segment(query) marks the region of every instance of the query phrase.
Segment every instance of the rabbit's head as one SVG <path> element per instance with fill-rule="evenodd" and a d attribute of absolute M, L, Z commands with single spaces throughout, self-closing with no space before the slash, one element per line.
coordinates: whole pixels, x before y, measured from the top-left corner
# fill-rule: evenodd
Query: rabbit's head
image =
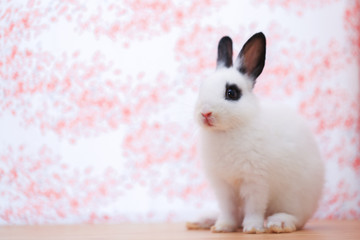
<path fill-rule="evenodd" d="M 243 46 L 234 64 L 232 60 L 233 51 L 232 50 L 232 39 L 226 36 L 220 40 L 218 46 L 217 67 L 215 72 L 202 82 L 196 106 L 195 112 L 196 118 L 202 127 L 212 130 L 219 130 L 223 131 L 241 126 L 253 120 L 258 111 L 258 105 L 256 97 L 252 92 L 256 79 L 261 73 L 265 64 L 266 40 L 263 33 L 257 33 L 250 38 Z"/>

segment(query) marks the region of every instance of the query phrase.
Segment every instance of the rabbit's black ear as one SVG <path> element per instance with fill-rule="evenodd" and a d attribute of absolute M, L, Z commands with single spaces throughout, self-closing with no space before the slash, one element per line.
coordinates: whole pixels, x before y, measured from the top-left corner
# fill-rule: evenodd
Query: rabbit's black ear
<path fill-rule="evenodd" d="M 232 66 L 233 64 L 232 58 L 233 53 L 232 42 L 231 38 L 227 36 L 224 36 L 219 42 L 218 47 L 217 64 L 217 68 L 222 67 L 226 67 L 228 68 Z"/>
<path fill-rule="evenodd" d="M 257 77 L 261 74 L 265 64 L 266 46 L 266 40 L 265 35 L 261 32 L 255 34 L 245 43 L 238 56 L 236 62 L 236 67 L 240 72 L 248 75 L 255 81 Z"/>

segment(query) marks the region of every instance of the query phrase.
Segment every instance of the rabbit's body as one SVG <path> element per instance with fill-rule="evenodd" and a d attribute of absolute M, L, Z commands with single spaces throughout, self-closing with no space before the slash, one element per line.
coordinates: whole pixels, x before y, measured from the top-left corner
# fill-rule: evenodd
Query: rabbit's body
<path fill-rule="evenodd" d="M 229 52 L 229 43 L 225 43 L 226 57 L 221 51 L 221 41 L 219 44 L 218 69 L 209 79 L 205 80 L 201 87 L 196 109 L 196 117 L 202 127 L 201 134 L 202 152 L 205 170 L 212 185 L 218 201 L 220 213 L 212 231 L 217 232 L 224 232 L 235 231 L 242 223 L 244 232 L 253 233 L 268 230 L 274 232 L 291 232 L 302 227 L 315 211 L 321 194 L 323 183 L 323 166 L 317 146 L 311 133 L 299 116 L 284 106 L 259 101 L 252 91 L 255 80 L 262 70 L 258 71 L 258 64 L 247 63 L 246 54 L 241 52 L 235 67 L 228 64 L 232 55 L 232 44 Z M 243 48 L 254 48 L 246 43 Z M 255 39 L 255 46 L 262 41 Z M 253 66 L 244 66 L 244 62 Z M 244 74 L 240 68 L 246 69 Z M 248 57 L 253 60 L 257 57 Z"/>
<path fill-rule="evenodd" d="M 317 148 L 311 134 L 298 116 L 285 107 L 269 104 L 259 104 L 258 114 L 254 120 L 241 127 L 230 132 L 224 131 L 213 131 L 205 130 L 201 131 L 202 153 L 204 160 L 204 168 L 213 186 L 219 181 L 223 181 L 237 196 L 234 200 L 239 207 L 239 215 L 243 215 L 244 207 L 242 198 L 248 198 L 252 195 L 267 201 L 264 213 L 264 217 L 270 216 L 277 213 L 286 213 L 296 216 L 296 228 L 301 228 L 314 212 L 321 192 L 323 182 L 322 175 L 323 168 Z M 258 185 L 259 189 L 253 189 L 253 185 Z"/>

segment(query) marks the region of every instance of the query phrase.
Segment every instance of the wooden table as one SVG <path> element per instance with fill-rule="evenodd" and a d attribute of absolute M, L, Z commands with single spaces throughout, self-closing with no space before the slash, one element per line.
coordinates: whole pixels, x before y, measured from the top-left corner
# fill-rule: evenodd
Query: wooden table
<path fill-rule="evenodd" d="M 165 240 L 176 239 L 174 240 L 209 239 L 292 239 L 332 240 L 360 240 L 360 221 L 312 221 L 307 224 L 304 230 L 298 231 L 293 233 L 277 234 L 264 234 L 250 235 L 239 232 L 233 233 L 212 233 L 204 230 L 190 231 L 186 230 L 185 224 L 174 223 L 164 224 L 119 224 L 97 225 L 71 225 L 41 226 L 4 226 L 0 227 L 0 239 L 8 240 L 29 239 L 40 240 L 44 239 L 48 240 L 53 239 L 74 239 L 79 240 L 92 239 L 135 240 L 142 239 Z"/>

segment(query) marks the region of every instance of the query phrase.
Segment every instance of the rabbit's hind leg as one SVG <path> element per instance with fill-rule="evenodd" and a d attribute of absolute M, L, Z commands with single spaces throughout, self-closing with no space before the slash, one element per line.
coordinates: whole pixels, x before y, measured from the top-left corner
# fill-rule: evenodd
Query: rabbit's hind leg
<path fill-rule="evenodd" d="M 267 232 L 278 233 L 286 233 L 293 232 L 297 230 L 296 226 L 298 221 L 296 217 L 292 215 L 285 213 L 276 213 L 276 214 L 269 216 L 266 224 Z"/>
<path fill-rule="evenodd" d="M 186 226 L 188 230 L 195 230 L 210 229 L 215 223 L 217 219 L 217 217 L 215 216 L 209 216 L 205 217 L 201 217 L 197 220 L 195 221 L 191 221 L 186 223 Z"/>

